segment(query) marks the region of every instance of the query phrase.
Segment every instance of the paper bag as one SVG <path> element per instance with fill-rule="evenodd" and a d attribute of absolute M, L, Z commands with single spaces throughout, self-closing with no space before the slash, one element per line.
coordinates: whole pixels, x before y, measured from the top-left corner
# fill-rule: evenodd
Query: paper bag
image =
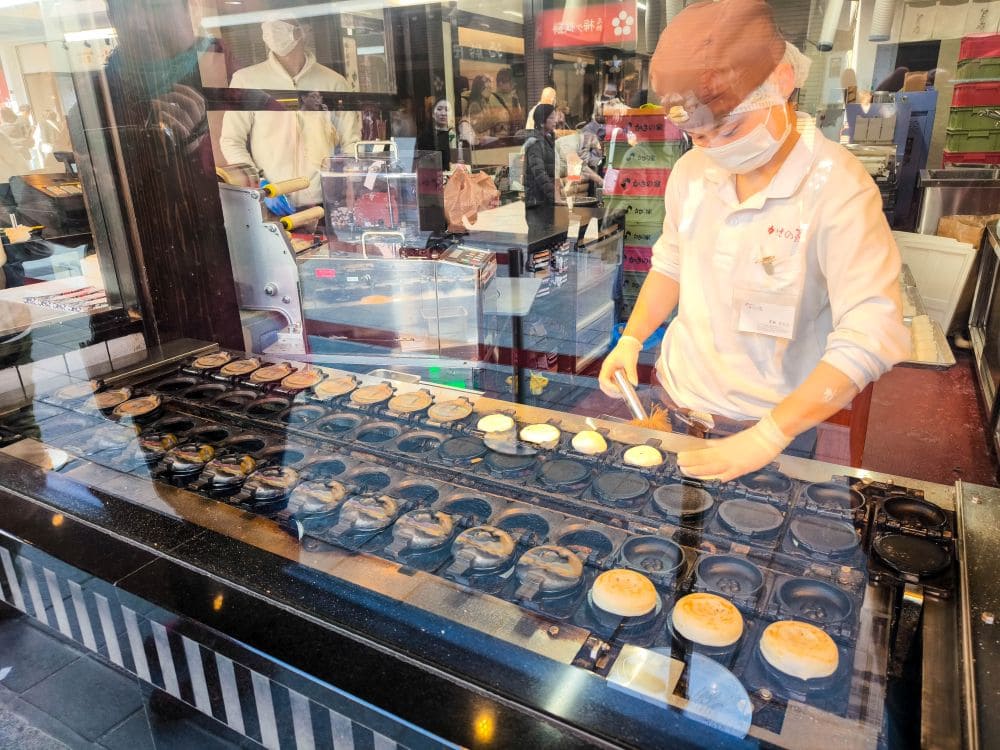
<path fill-rule="evenodd" d="M 998 220 L 1000 213 L 990 215 L 954 215 L 942 216 L 939 221 L 936 233 L 938 236 L 951 238 L 961 242 L 971 244 L 976 250 L 980 247 L 985 229 L 988 224 Z"/>
<path fill-rule="evenodd" d="M 490 176 L 482 172 L 473 174 L 462 169 L 455 171 L 446 184 L 444 192 L 445 211 L 449 232 L 465 232 L 463 217 L 467 217 L 470 223 L 474 223 L 479 211 L 497 207 L 499 203 L 500 195 Z"/>

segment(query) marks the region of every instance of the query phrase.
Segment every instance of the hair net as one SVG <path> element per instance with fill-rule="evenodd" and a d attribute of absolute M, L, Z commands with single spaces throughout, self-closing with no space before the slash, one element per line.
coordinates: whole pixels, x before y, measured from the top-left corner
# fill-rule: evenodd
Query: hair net
<path fill-rule="evenodd" d="M 739 114 L 782 105 L 787 102 L 787 98 L 783 96 L 778 84 L 772 72 L 765 81 L 747 96 L 737 107 L 733 109 L 731 114 Z M 808 76 L 812 61 L 792 44 L 785 41 L 785 52 L 779 64 L 784 63 L 789 64 L 794 72 L 794 88 L 801 88 Z"/>

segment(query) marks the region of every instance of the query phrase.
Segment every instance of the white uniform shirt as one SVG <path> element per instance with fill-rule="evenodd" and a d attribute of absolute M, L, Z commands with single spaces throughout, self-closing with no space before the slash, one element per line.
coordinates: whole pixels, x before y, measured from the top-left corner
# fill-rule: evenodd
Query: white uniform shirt
<path fill-rule="evenodd" d="M 274 182 L 301 176 L 310 179 L 310 188 L 288 195 L 294 206 L 314 205 L 322 201 L 320 170 L 324 159 L 332 155 L 337 145 L 347 152 L 361 137 L 361 121 L 359 112 L 295 111 L 229 111 L 224 114 L 220 147 L 228 164 L 248 163 L 257 167 L 269 181 Z M 292 78 L 272 53 L 264 62 L 234 72 L 230 87 L 280 91 L 350 91 L 347 80 L 337 72 L 317 63 L 313 55 L 308 53 L 304 68 Z"/>
<path fill-rule="evenodd" d="M 801 137 L 768 187 L 740 205 L 733 175 L 718 167 L 698 148 L 684 155 L 673 168 L 665 196 L 666 212 L 663 233 L 652 250 L 652 270 L 677 280 L 681 288 L 677 317 L 667 329 L 657 367 L 660 379 L 669 394 L 679 405 L 736 419 L 759 419 L 803 382 L 821 360 L 849 376 L 859 389 L 882 375 L 909 353 L 910 337 L 902 319 L 899 281 L 901 258 L 883 214 L 879 190 L 859 162 L 842 147 L 817 134 L 808 140 Z M 738 324 L 743 300 L 791 305 L 794 329 L 790 338 L 741 331 Z"/>

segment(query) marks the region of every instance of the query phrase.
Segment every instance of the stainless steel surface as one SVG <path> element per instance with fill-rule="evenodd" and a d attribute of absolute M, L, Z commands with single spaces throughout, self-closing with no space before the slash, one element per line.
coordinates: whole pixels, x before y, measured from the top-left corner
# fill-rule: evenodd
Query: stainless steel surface
<path fill-rule="evenodd" d="M 990 433 L 995 436 L 997 425 L 997 392 L 1000 385 L 1000 300 L 997 295 L 1000 272 L 1000 239 L 997 222 L 988 226 L 969 321 L 969 328 L 975 361 L 975 370 L 991 424 Z M 1000 446 L 1000 442 L 994 441 L 996 447 Z"/>
<path fill-rule="evenodd" d="M 1000 547 L 997 543 L 997 535 L 1000 528 L 1000 488 L 961 484 L 958 488 L 958 533 L 959 555 L 962 562 L 959 610 L 961 618 L 962 673 L 965 678 L 967 745 L 971 747 L 991 747 L 1000 737 L 1000 712 L 997 707 L 1000 696 L 1000 683 L 996 676 L 1000 671 L 1000 625 L 982 617 L 983 613 L 1000 612 L 1000 589 L 997 585 L 997 571 L 1000 567 Z"/>
<path fill-rule="evenodd" d="M 921 747 L 952 750 L 963 746 L 962 732 L 958 730 L 963 724 L 961 692 L 954 689 L 954 675 L 961 674 L 960 649 L 955 646 L 960 643 L 956 609 L 953 605 L 934 598 L 925 598 L 923 609 L 923 651 L 921 709 Z"/>
<path fill-rule="evenodd" d="M 282 350 L 290 355 L 306 352 L 302 296 L 295 256 L 287 234 L 278 223 L 263 221 L 261 205 L 262 196 L 259 190 L 220 184 L 219 189 L 240 309 L 278 312 L 287 323 L 282 340 Z"/>
<path fill-rule="evenodd" d="M 915 232 L 935 235 L 940 217 L 955 214 L 981 215 L 995 213 L 1000 205 L 1000 169 L 938 169 L 934 170 L 921 170 L 919 184 L 921 190 L 920 209 Z"/>
<path fill-rule="evenodd" d="M 648 416 L 634 388 L 625 375 L 623 371 L 617 370 L 614 374 L 615 380 L 626 404 L 632 414 L 634 419 L 641 420 L 646 420 Z"/>

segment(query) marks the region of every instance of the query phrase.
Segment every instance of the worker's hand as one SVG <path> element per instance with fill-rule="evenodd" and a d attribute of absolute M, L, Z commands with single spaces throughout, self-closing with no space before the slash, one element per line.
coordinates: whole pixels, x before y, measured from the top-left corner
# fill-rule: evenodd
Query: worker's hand
<path fill-rule="evenodd" d="M 264 197 L 264 204 L 273 215 L 280 216 L 287 216 L 295 212 L 295 210 L 288 199 L 287 195 L 282 195 L 271 198 Z M 260 188 L 266 187 L 270 183 L 266 178 L 260 181 Z"/>
<path fill-rule="evenodd" d="M 699 479 L 729 481 L 760 469 L 775 459 L 794 439 L 784 434 L 769 414 L 752 427 L 726 438 L 710 440 L 705 448 L 680 452 L 678 456 L 678 466 L 685 475 Z"/>
<path fill-rule="evenodd" d="M 627 380 L 634 386 L 638 385 L 637 367 L 638 357 L 642 347 L 642 343 L 632 336 L 624 335 L 603 362 L 599 376 L 599 385 L 602 391 L 610 397 L 617 398 L 623 397 L 614 378 L 615 371 L 623 370 Z"/>
<path fill-rule="evenodd" d="M 14 244 L 26 242 L 31 239 L 31 228 L 26 225 L 20 225 L 3 229 L 8 244 Z"/>
<path fill-rule="evenodd" d="M 192 87 L 175 83 L 172 90 L 155 98 L 151 102 L 153 114 L 160 129 L 176 144 L 188 150 L 196 148 L 208 131 L 206 106 L 204 97 Z"/>

